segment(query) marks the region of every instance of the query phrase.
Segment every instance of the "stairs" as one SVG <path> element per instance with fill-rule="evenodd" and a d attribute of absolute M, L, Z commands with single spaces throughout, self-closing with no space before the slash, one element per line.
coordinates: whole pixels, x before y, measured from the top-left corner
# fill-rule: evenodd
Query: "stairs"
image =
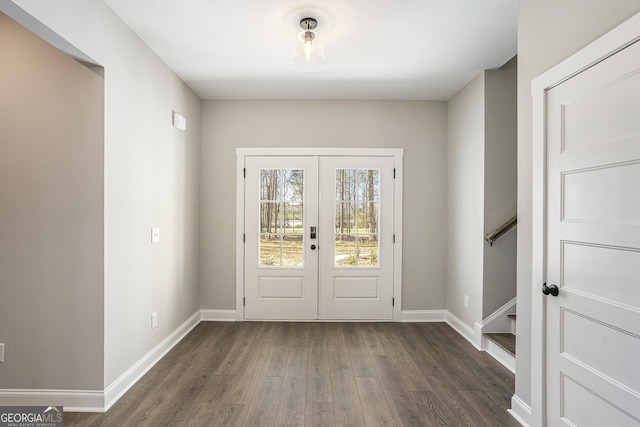
<path fill-rule="evenodd" d="M 515 331 L 516 314 L 508 314 L 508 318 L 511 319 L 511 332 L 495 333 L 484 333 L 483 336 L 485 339 L 485 350 L 493 357 L 513 372 L 515 373 L 516 338 Z"/>
<path fill-rule="evenodd" d="M 506 351 L 514 357 L 515 357 L 516 345 L 516 338 L 514 334 L 510 333 L 485 333 L 484 336 Z"/>

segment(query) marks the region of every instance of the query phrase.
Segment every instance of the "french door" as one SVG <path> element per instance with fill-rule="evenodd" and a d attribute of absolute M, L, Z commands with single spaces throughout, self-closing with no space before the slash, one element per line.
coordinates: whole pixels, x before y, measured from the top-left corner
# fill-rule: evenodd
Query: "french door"
<path fill-rule="evenodd" d="M 394 272 L 394 157 L 315 156 L 246 156 L 245 163 L 244 225 L 244 319 L 300 320 L 331 319 L 388 320 L 393 318 Z"/>
<path fill-rule="evenodd" d="M 312 157 L 247 157 L 246 164 L 245 214 L 245 319 L 317 319 L 317 291 L 318 275 L 317 238 L 311 235 L 311 227 L 318 227 L 318 182 L 317 159 Z"/>
<path fill-rule="evenodd" d="M 320 213 L 321 246 L 319 266 L 319 317 L 323 319 L 392 319 L 393 312 L 393 159 L 388 157 L 321 157 L 320 161 L 321 169 L 320 196 L 322 201 Z"/>

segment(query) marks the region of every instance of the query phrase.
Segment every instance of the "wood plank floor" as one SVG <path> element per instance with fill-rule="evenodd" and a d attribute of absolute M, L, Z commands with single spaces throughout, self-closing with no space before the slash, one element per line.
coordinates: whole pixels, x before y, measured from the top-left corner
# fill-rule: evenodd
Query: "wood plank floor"
<path fill-rule="evenodd" d="M 519 426 L 507 412 L 514 389 L 514 375 L 485 353 L 477 351 L 445 323 L 346 323 L 202 322 L 136 384 L 105 414 L 65 413 L 65 426 L 432 426 Z"/>

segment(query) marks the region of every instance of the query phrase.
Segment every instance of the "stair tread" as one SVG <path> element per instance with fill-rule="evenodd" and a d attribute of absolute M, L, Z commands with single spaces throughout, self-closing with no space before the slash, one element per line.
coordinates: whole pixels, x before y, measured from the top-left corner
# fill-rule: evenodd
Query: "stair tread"
<path fill-rule="evenodd" d="M 516 350 L 516 335 L 509 333 L 486 333 L 483 335 L 495 343 L 506 351 L 515 356 Z"/>

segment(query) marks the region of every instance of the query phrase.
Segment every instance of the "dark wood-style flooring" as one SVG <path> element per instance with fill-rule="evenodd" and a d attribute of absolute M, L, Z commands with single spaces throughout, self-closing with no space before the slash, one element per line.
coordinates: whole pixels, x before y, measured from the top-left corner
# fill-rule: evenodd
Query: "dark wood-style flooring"
<path fill-rule="evenodd" d="M 444 323 L 306 323 L 244 322 L 230 323 L 202 322 L 136 384 L 105 414 L 65 413 L 65 426 L 432 426 L 519 426 L 507 412 L 514 389 L 514 375 L 485 353 L 478 351 Z"/>

